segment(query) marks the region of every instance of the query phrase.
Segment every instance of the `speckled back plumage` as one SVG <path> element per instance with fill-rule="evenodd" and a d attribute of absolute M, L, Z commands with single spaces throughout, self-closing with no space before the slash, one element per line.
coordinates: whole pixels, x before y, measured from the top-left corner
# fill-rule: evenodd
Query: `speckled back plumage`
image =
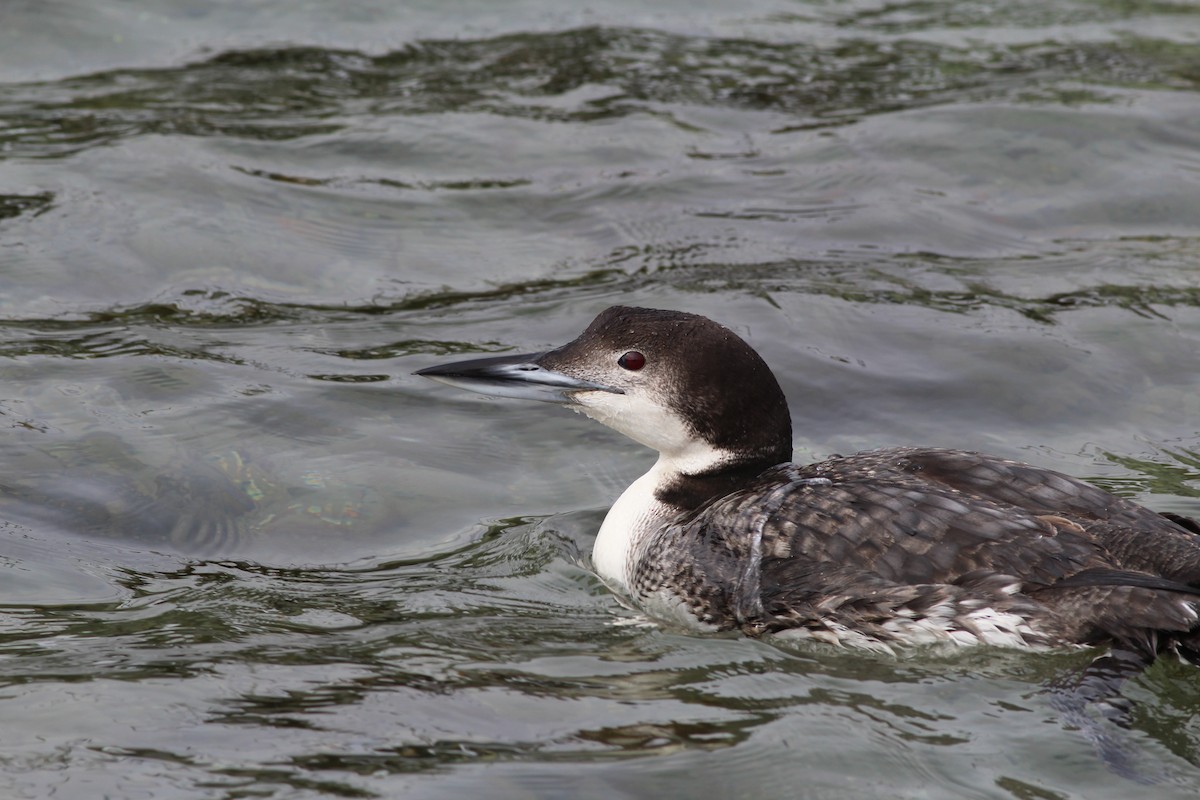
<path fill-rule="evenodd" d="M 675 520 L 647 542 L 634 573 L 631 589 L 644 599 L 664 590 L 679 596 L 696 618 L 724 629 L 739 628 L 752 635 L 785 630 L 840 643 L 887 647 L 889 643 L 944 638 L 1027 645 L 1112 642 L 1150 655 L 1178 639 L 1186 656 L 1192 653 L 1200 580 L 1200 537 L 1170 519 L 1060 473 L 976 453 L 926 448 L 907 448 L 863 453 L 804 466 L 787 463 L 767 470 L 741 490 L 719 498 Z"/>

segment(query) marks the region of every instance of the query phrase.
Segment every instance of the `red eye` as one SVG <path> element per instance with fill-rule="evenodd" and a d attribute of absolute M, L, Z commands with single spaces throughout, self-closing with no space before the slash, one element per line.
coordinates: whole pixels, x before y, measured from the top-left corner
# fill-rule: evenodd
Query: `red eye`
<path fill-rule="evenodd" d="M 645 367 L 646 359 L 642 353 L 635 351 L 628 351 L 618 358 L 617 363 L 623 368 L 632 371 L 637 371 Z"/>

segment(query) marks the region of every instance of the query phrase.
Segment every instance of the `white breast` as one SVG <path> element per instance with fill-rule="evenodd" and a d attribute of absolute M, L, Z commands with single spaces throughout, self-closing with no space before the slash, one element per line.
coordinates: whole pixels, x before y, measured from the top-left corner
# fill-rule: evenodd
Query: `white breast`
<path fill-rule="evenodd" d="M 612 589 L 631 596 L 630 586 L 633 567 L 644 548 L 649 535 L 656 530 L 674 513 L 674 509 L 658 501 L 654 494 L 655 487 L 660 484 L 666 466 L 661 458 L 652 468 L 628 487 L 609 510 L 598 534 L 593 551 L 593 563 L 598 574 Z"/>

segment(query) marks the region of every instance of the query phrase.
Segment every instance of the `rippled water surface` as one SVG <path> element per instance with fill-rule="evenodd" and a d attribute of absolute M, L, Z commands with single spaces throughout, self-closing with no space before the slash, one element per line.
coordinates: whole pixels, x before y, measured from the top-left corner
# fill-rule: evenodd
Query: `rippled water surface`
<path fill-rule="evenodd" d="M 1124 687 L 1132 724 L 1110 725 L 1098 709 L 1063 711 L 1050 692 L 1087 663 L 1091 653 L 911 652 L 892 658 L 685 633 L 645 624 L 618 604 L 587 568 L 592 539 L 608 504 L 653 458 L 636 445 L 569 412 L 469 396 L 411 377 L 411 371 L 458 355 L 540 349 L 570 339 L 596 312 L 616 302 L 692 310 L 717 318 L 748 338 L 778 371 L 795 415 L 797 458 L 907 442 L 981 449 L 1067 471 L 1167 511 L 1200 514 L 1200 9 L 1195 4 L 1106 0 L 630 2 L 189 2 L 185 0 L 9 0 L 0 16 L 0 796 L 18 798 L 616 797 L 1043 798 L 1193 797 L 1200 782 L 1200 673 L 1166 662 Z"/>

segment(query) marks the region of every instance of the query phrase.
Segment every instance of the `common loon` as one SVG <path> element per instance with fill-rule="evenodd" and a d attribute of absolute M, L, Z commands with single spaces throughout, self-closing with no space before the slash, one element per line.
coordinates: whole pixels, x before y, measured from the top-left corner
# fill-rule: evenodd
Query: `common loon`
<path fill-rule="evenodd" d="M 876 450 L 805 465 L 792 463 L 791 419 L 785 397 L 769 367 L 751 347 L 728 329 L 702 316 L 675 311 L 612 306 L 600 314 L 577 339 L 545 353 L 476 359 L 422 369 L 415 374 L 485 394 L 550 401 L 580 412 L 660 452 L 654 467 L 625 490 L 606 515 L 594 546 L 593 565 L 604 582 L 654 616 L 680 620 L 702 630 L 740 630 L 751 636 L 774 633 L 887 651 L 898 645 L 938 642 L 1035 647 L 1106 644 L 1147 664 L 1166 649 L 1200 665 L 1200 524 L 1184 516 L 1160 514 L 1064 474 L 976 452 L 916 447 Z"/>

